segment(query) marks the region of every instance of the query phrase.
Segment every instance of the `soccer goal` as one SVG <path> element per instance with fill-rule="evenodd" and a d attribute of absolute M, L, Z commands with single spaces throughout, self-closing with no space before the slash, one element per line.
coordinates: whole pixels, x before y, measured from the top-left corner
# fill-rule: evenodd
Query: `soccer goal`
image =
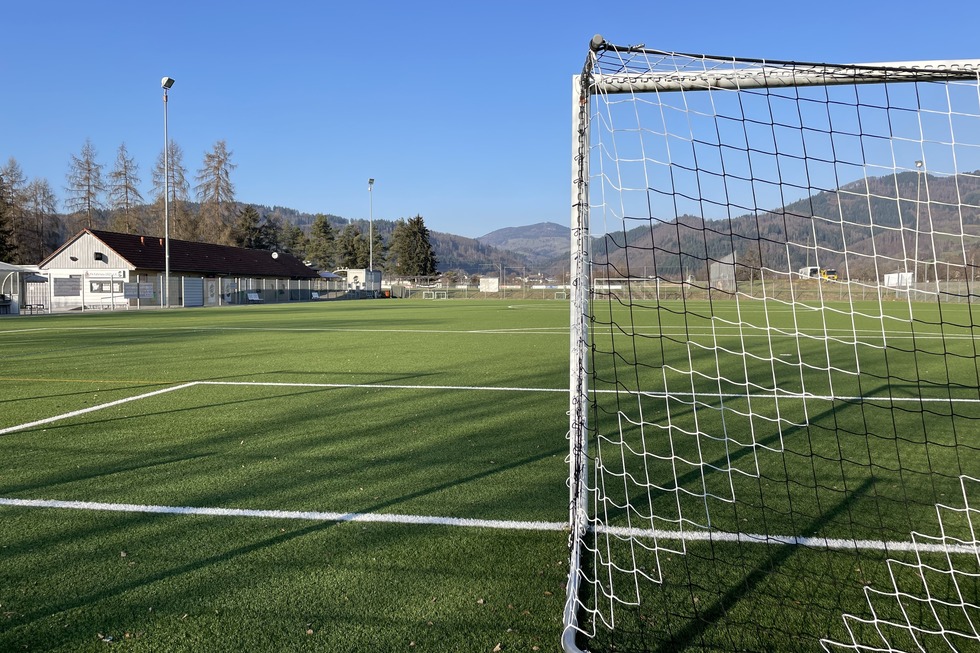
<path fill-rule="evenodd" d="M 573 79 L 572 258 L 570 392 L 570 564 L 563 643 L 565 650 L 941 651 L 980 649 L 980 552 L 976 527 L 980 503 L 980 310 L 976 281 L 980 235 L 980 60 L 839 65 L 737 59 L 612 46 L 596 36 L 582 74 Z"/>

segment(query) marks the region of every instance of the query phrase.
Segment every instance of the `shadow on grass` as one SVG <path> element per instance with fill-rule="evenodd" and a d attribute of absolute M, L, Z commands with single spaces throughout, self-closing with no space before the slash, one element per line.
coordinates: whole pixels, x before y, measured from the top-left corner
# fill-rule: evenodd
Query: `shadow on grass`
<path fill-rule="evenodd" d="M 12 643 L 17 629 L 29 629 L 33 624 L 58 615 L 117 598 L 136 590 L 204 570 L 238 558 L 276 547 L 307 536 L 327 531 L 345 523 L 341 521 L 317 522 L 284 532 L 207 557 L 131 580 L 101 587 L 85 594 L 67 597 L 45 608 L 26 613 L 8 621 L 5 626 Z M 395 500 L 380 502 L 364 511 L 368 513 L 380 512 L 404 502 L 429 494 L 437 493 L 458 484 L 466 483 L 493 475 L 505 469 L 521 466 L 553 455 L 562 450 L 553 450 L 490 470 L 407 494 Z M 135 527 L 147 520 L 182 519 L 186 516 L 135 515 L 117 528 Z M 46 635 L 61 645 L 74 641 L 79 645 L 78 634 L 45 628 Z M 89 537 L 99 538 L 100 528 L 92 528 L 88 533 Z M 100 624 L 99 627 L 114 633 L 113 624 Z M 72 538 L 84 537 L 84 533 L 74 532 Z M 125 627 L 125 622 L 114 627 L 119 630 Z M 49 546 L 53 544 L 49 541 L 38 546 Z M 273 517 L 265 521 L 277 522 Z M 560 538 L 564 538 L 563 534 L 555 534 Z M 278 520 L 285 526 L 286 522 Z"/>
<path fill-rule="evenodd" d="M 68 382 L 88 385 L 99 384 L 98 392 L 134 391 L 149 390 L 178 384 L 181 382 L 163 382 L 141 383 L 134 386 L 123 380 L 119 381 L 109 379 L 95 380 L 72 379 Z M 4 400 L 0 399 L 0 404 L 7 403 L 16 404 L 36 400 L 68 398 L 78 396 L 90 396 L 94 393 L 92 388 L 77 391 L 42 394 L 34 394 L 27 398 L 16 398 Z M 50 387 L 51 380 L 42 381 Z M 39 379 L 37 383 L 42 383 Z"/>
<path fill-rule="evenodd" d="M 734 463 L 746 457 L 757 455 L 760 450 L 776 455 L 783 451 L 781 441 L 801 432 L 807 433 L 810 428 L 809 424 L 793 425 L 756 440 L 753 446 L 742 446 L 735 450 L 728 450 L 726 455 L 694 467 L 686 473 L 678 474 L 672 479 L 665 479 L 656 495 L 668 494 L 689 484 L 701 482 L 705 474 L 704 469 L 722 470 L 732 467 Z M 816 423 L 831 417 L 836 424 L 841 416 L 842 408 L 861 408 L 864 402 L 846 401 L 835 401 L 828 409 L 809 416 L 809 423 Z M 618 509 L 614 506 L 607 508 L 606 514 L 609 522 L 629 511 L 628 505 Z M 694 408 L 674 414 L 675 420 L 685 414 L 694 414 Z M 775 447 L 780 447 L 779 451 L 774 451 Z"/>
<path fill-rule="evenodd" d="M 33 623 L 50 617 L 110 599 L 152 584 L 195 572 L 265 549 L 286 543 L 292 540 L 335 527 L 339 522 L 317 522 L 293 531 L 282 532 L 270 537 L 176 567 L 160 571 L 129 581 L 109 586 L 104 586 L 98 590 L 64 599 L 56 604 L 44 609 L 23 614 L 17 619 L 12 619 L 7 622 L 5 630 L 28 627 Z M 57 638 L 63 643 L 72 637 L 68 632 Z M 143 520 L 138 517 L 131 520 L 137 523 Z M 151 519 L 162 519 L 159 515 Z"/>
<path fill-rule="evenodd" d="M 501 449 L 523 445 L 529 448 L 539 446 L 534 433 L 498 432 L 500 425 L 486 426 L 479 416 L 508 411 L 507 401 L 487 402 L 481 393 L 464 395 L 466 399 L 450 402 L 456 411 L 441 418 L 450 422 L 458 421 L 460 413 L 475 427 L 451 438 L 441 437 L 416 443 L 409 440 L 402 442 L 404 449 L 396 449 L 399 465 L 409 461 L 420 470 L 438 461 L 459 459 L 458 448 L 472 440 L 481 447 L 472 460 L 479 461 L 481 468 L 437 482 L 431 482 L 417 489 L 359 508 L 360 513 L 380 513 L 424 497 L 476 482 L 567 453 L 564 446 L 552 446 L 529 455 L 501 458 Z M 105 584 L 82 595 L 57 595 L 47 604 L 4 624 L 8 630 L 29 630 L 37 622 L 96 603 L 113 600 L 140 588 L 183 576 L 335 527 L 342 522 L 317 522 L 290 528 L 289 532 L 279 533 L 206 557 L 152 573 L 140 578 Z M 327 449 L 330 459 L 341 458 L 353 469 L 365 458 L 346 459 L 361 448 L 371 449 L 376 441 L 392 440 L 383 423 L 363 425 L 357 430 L 332 433 L 330 437 L 352 448 L 347 450 Z M 170 456 L 147 462 L 121 464 L 110 470 L 89 466 L 80 477 L 74 474 L 72 480 L 82 480 L 112 473 L 138 472 L 140 468 L 176 463 L 211 454 L 199 451 L 183 458 Z M 226 505 L 255 496 L 255 486 L 222 489 L 213 487 L 193 499 L 193 505 Z M 335 403 L 329 407 L 329 415 L 290 415 L 291 425 L 279 424 L 284 430 L 307 433 L 303 420 L 333 419 L 350 412 L 350 407 Z M 308 478 L 268 475 L 264 481 L 293 491 L 311 485 L 314 492 L 317 481 Z M 187 517 L 140 514 L 120 521 L 119 529 L 136 528 L 147 521 L 178 520 Z M 370 402 L 358 405 L 359 411 L 383 416 L 388 400 L 383 393 L 371 393 Z M 92 538 L 94 548 L 102 538 L 98 524 L 63 535 L 75 541 Z M 299 455 L 318 452 L 322 438 L 315 436 L 298 438 L 296 444 L 309 450 L 290 449 Z M 519 499 L 526 489 L 504 487 L 493 493 L 496 504 Z M 45 628 L 46 635 L 68 643 L 78 635 Z M 55 538 L 31 542 L 30 547 L 49 549 L 58 545 Z M 289 392 L 290 396 L 334 389 L 314 388 Z M 34 489 L 69 480 L 49 479 L 49 485 L 37 484 L 22 489 Z M 392 428 L 401 415 L 391 415 Z M 526 401 L 527 396 L 514 396 L 514 401 Z M 248 434 L 237 433 L 234 438 L 249 438 Z M 197 446 L 211 446 L 206 440 Z M 256 431 L 266 426 L 254 424 Z"/>
<path fill-rule="evenodd" d="M 605 634 L 610 642 L 610 650 L 649 653 L 671 653 L 688 649 L 695 650 L 707 632 L 714 627 L 741 601 L 750 594 L 772 573 L 787 562 L 800 547 L 796 545 L 776 545 L 768 556 L 738 582 L 724 582 L 729 588 L 710 605 L 700 609 L 695 606 L 693 615 L 682 621 L 683 625 L 673 633 L 644 622 L 650 617 L 643 616 L 643 606 L 627 609 L 637 617 L 631 622 L 637 624 L 636 629 L 623 631 L 621 619 L 616 630 Z M 792 426 L 757 440 L 754 447 L 744 446 L 670 479 L 664 479 L 662 483 L 663 490 L 650 490 L 651 495 L 668 495 L 677 490 L 692 485 L 701 485 L 706 469 L 725 469 L 733 466 L 736 461 L 755 454 L 762 448 L 770 450 L 781 446 L 781 441 L 801 433 L 809 433 L 809 425 L 832 419 L 832 429 L 838 429 L 844 410 L 863 410 L 864 401 L 836 401 L 825 410 L 810 415 L 808 424 Z M 874 473 L 864 478 L 838 502 L 828 509 L 820 511 L 808 524 L 801 524 L 799 535 L 806 537 L 817 536 L 842 515 L 851 511 L 852 507 L 874 488 L 876 479 Z M 628 505 L 618 509 L 613 505 L 606 510 L 607 521 L 612 521 L 628 512 Z M 603 572 L 592 569 L 589 575 Z M 781 454 L 769 451 L 774 457 Z M 888 389 L 880 386 L 875 391 Z M 815 455 L 811 448 L 809 455 Z M 659 591 L 655 586 L 651 591 Z"/>
<path fill-rule="evenodd" d="M 660 643 L 655 650 L 658 653 L 675 653 L 695 644 L 707 630 L 713 627 L 728 614 L 737 603 L 750 594 L 772 573 L 787 562 L 801 547 L 797 545 L 774 545 L 772 554 L 743 577 L 741 581 L 726 592 L 713 603 L 702 610 L 682 628 L 667 640 Z M 873 486 L 874 478 L 868 477 L 847 495 L 835 506 L 821 515 L 805 527 L 801 535 L 805 537 L 815 536 L 828 524 L 841 515 L 849 511 L 853 503 Z"/>
<path fill-rule="evenodd" d="M 0 485 L 0 494 L 9 495 L 14 493 L 53 488 L 62 484 L 107 477 L 116 474 L 151 469 L 155 467 L 191 461 L 207 457 L 209 453 L 195 453 L 182 455 L 159 458 L 149 462 L 144 460 L 122 464 L 118 464 L 108 468 L 103 465 L 91 465 L 84 468 L 78 466 L 69 474 L 54 478 L 18 485 Z"/>
<path fill-rule="evenodd" d="M 593 645 L 599 648 L 589 648 L 589 642 L 581 641 L 579 645 L 592 650 L 625 653 L 677 653 L 683 651 L 722 650 L 789 650 L 789 645 L 799 649 L 806 637 L 814 637 L 810 643 L 815 647 L 818 636 L 801 632 L 788 632 L 785 628 L 793 628 L 790 622 L 780 624 L 779 614 L 768 614 L 774 625 L 754 624 L 759 629 L 757 638 L 750 638 L 757 648 L 742 648 L 747 644 L 730 640 L 722 645 L 720 636 L 706 637 L 713 629 L 719 628 L 728 616 L 737 610 L 741 602 L 755 593 L 787 564 L 793 556 L 805 548 L 801 545 L 783 544 L 769 545 L 761 543 L 749 546 L 767 547 L 770 552 L 739 579 L 715 579 L 716 586 L 723 584 L 727 587 L 711 604 L 699 607 L 696 598 L 692 601 L 698 586 L 692 585 L 686 602 L 691 612 L 685 615 L 678 604 L 673 604 L 659 620 L 652 615 L 644 612 L 642 606 L 619 607 L 631 616 L 627 619 L 620 618 L 614 630 L 600 633 Z M 829 523 L 852 508 L 853 504 L 873 486 L 875 479 L 868 477 L 834 506 L 807 525 L 800 534 L 805 537 L 815 536 Z M 805 604 L 812 596 L 783 597 L 788 602 Z M 782 643 L 767 642 L 767 631 Z M 670 623 L 679 621 L 682 625 L 671 631 Z M 751 630 L 753 624 L 740 622 L 739 626 Z M 650 591 L 661 591 L 660 587 L 652 587 Z"/>

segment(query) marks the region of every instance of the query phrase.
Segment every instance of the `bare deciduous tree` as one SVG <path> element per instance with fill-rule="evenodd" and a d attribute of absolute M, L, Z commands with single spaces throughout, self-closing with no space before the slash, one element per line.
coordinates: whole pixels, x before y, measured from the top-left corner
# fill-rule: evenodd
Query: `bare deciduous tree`
<path fill-rule="evenodd" d="M 169 215 L 171 236 L 185 240 L 195 240 L 197 233 L 196 223 L 192 220 L 187 205 L 189 201 L 189 186 L 182 160 L 183 155 L 181 147 L 171 139 L 168 149 L 169 191 Z M 165 165 L 164 154 L 161 150 L 152 174 L 153 189 L 159 221 L 155 230 L 158 235 L 164 235 L 164 200 L 165 178 L 164 169 Z"/>
<path fill-rule="evenodd" d="M 51 223 L 57 212 L 57 200 L 47 180 L 35 178 L 25 188 L 26 212 L 30 226 L 30 237 L 26 244 L 27 256 L 33 263 L 38 263 L 54 249 L 58 235 Z"/>
<path fill-rule="evenodd" d="M 65 189 L 68 195 L 65 201 L 66 208 L 71 213 L 81 214 L 86 228 L 95 228 L 101 205 L 101 197 L 105 191 L 105 185 L 102 175 L 103 165 L 96 161 L 97 152 L 90 139 L 86 139 L 79 156 L 72 154 L 67 179 L 68 185 Z"/>
<path fill-rule="evenodd" d="M 7 163 L 0 170 L 0 201 L 4 206 L 4 218 L 10 233 L 4 260 L 17 264 L 27 263 L 27 252 L 25 246 L 28 232 L 25 219 L 25 211 L 24 207 L 25 199 L 26 179 L 18 162 L 11 156 Z"/>
<path fill-rule="evenodd" d="M 234 186 L 231 180 L 231 172 L 238 166 L 230 161 L 232 152 L 228 150 L 225 140 L 220 140 L 215 143 L 212 151 L 205 153 L 203 164 L 196 178 L 198 183 L 195 189 L 200 206 L 202 225 L 212 237 L 213 241 L 224 244 L 232 244 L 231 232 L 235 217 L 235 196 Z"/>
<path fill-rule="evenodd" d="M 114 213 L 112 220 L 112 225 L 115 230 L 127 233 L 137 233 L 141 231 L 139 215 L 141 206 L 144 202 L 143 198 L 138 189 L 140 182 L 138 165 L 128 152 L 125 143 L 119 146 L 114 167 L 108 176 L 109 181 L 107 194 L 108 206 Z"/>

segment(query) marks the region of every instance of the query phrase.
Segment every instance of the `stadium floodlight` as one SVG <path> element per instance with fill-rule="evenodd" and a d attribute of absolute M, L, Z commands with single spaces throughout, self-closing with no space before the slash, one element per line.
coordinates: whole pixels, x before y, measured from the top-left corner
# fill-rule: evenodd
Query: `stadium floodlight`
<path fill-rule="evenodd" d="M 375 179 L 370 177 L 368 181 L 369 199 L 369 270 L 373 270 L 373 192 L 372 192 Z M 373 275 L 372 277 L 372 286 L 373 284 Z"/>
<path fill-rule="evenodd" d="M 164 116 L 164 204 L 165 211 L 164 220 L 165 225 L 164 248 L 164 265 L 163 304 L 166 309 L 170 307 L 169 298 L 170 267 L 169 246 L 169 182 L 170 178 L 169 165 L 168 107 L 168 91 L 173 86 L 175 79 L 164 76 L 161 81 L 161 86 L 163 90 Z"/>
<path fill-rule="evenodd" d="M 690 55 L 608 43 L 596 36 L 571 87 L 572 146 L 569 401 L 569 561 L 562 645 L 566 653 L 614 648 L 867 651 L 977 650 L 977 502 L 980 472 L 976 441 L 963 435 L 980 430 L 980 355 L 968 330 L 977 326 L 975 289 L 964 280 L 980 238 L 968 217 L 977 214 L 977 135 L 980 131 L 980 60 L 829 64 Z M 910 291 L 911 257 L 927 268 L 942 259 L 962 280 L 934 278 Z M 913 247 L 908 236 L 912 203 L 928 222 Z M 820 277 L 798 274 L 812 250 Z M 915 161 L 919 187 L 912 187 L 908 161 Z"/>
<path fill-rule="evenodd" d="M 924 164 L 923 160 L 916 160 L 915 164 L 917 171 L 917 183 L 915 213 L 915 228 L 913 252 L 913 272 L 912 283 L 916 285 L 919 281 L 918 275 L 919 259 L 920 210 L 921 202 L 921 195 L 922 175 Z M 924 264 L 923 268 L 925 272 L 926 282 L 928 282 L 928 266 Z M 936 271 L 938 281 L 938 268 Z"/>

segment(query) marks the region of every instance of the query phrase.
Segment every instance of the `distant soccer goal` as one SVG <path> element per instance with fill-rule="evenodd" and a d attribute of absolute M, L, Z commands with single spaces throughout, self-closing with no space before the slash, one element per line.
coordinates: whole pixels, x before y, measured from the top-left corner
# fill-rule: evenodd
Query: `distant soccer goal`
<path fill-rule="evenodd" d="M 570 564 L 563 644 L 566 651 L 713 650 L 927 651 L 980 649 L 980 551 L 977 546 L 980 464 L 980 298 L 975 285 L 980 235 L 980 60 L 834 65 L 736 59 L 613 46 L 596 36 L 572 92 L 573 139 L 570 402 Z"/>
<path fill-rule="evenodd" d="M 448 299 L 448 291 L 422 291 L 422 299 Z"/>

